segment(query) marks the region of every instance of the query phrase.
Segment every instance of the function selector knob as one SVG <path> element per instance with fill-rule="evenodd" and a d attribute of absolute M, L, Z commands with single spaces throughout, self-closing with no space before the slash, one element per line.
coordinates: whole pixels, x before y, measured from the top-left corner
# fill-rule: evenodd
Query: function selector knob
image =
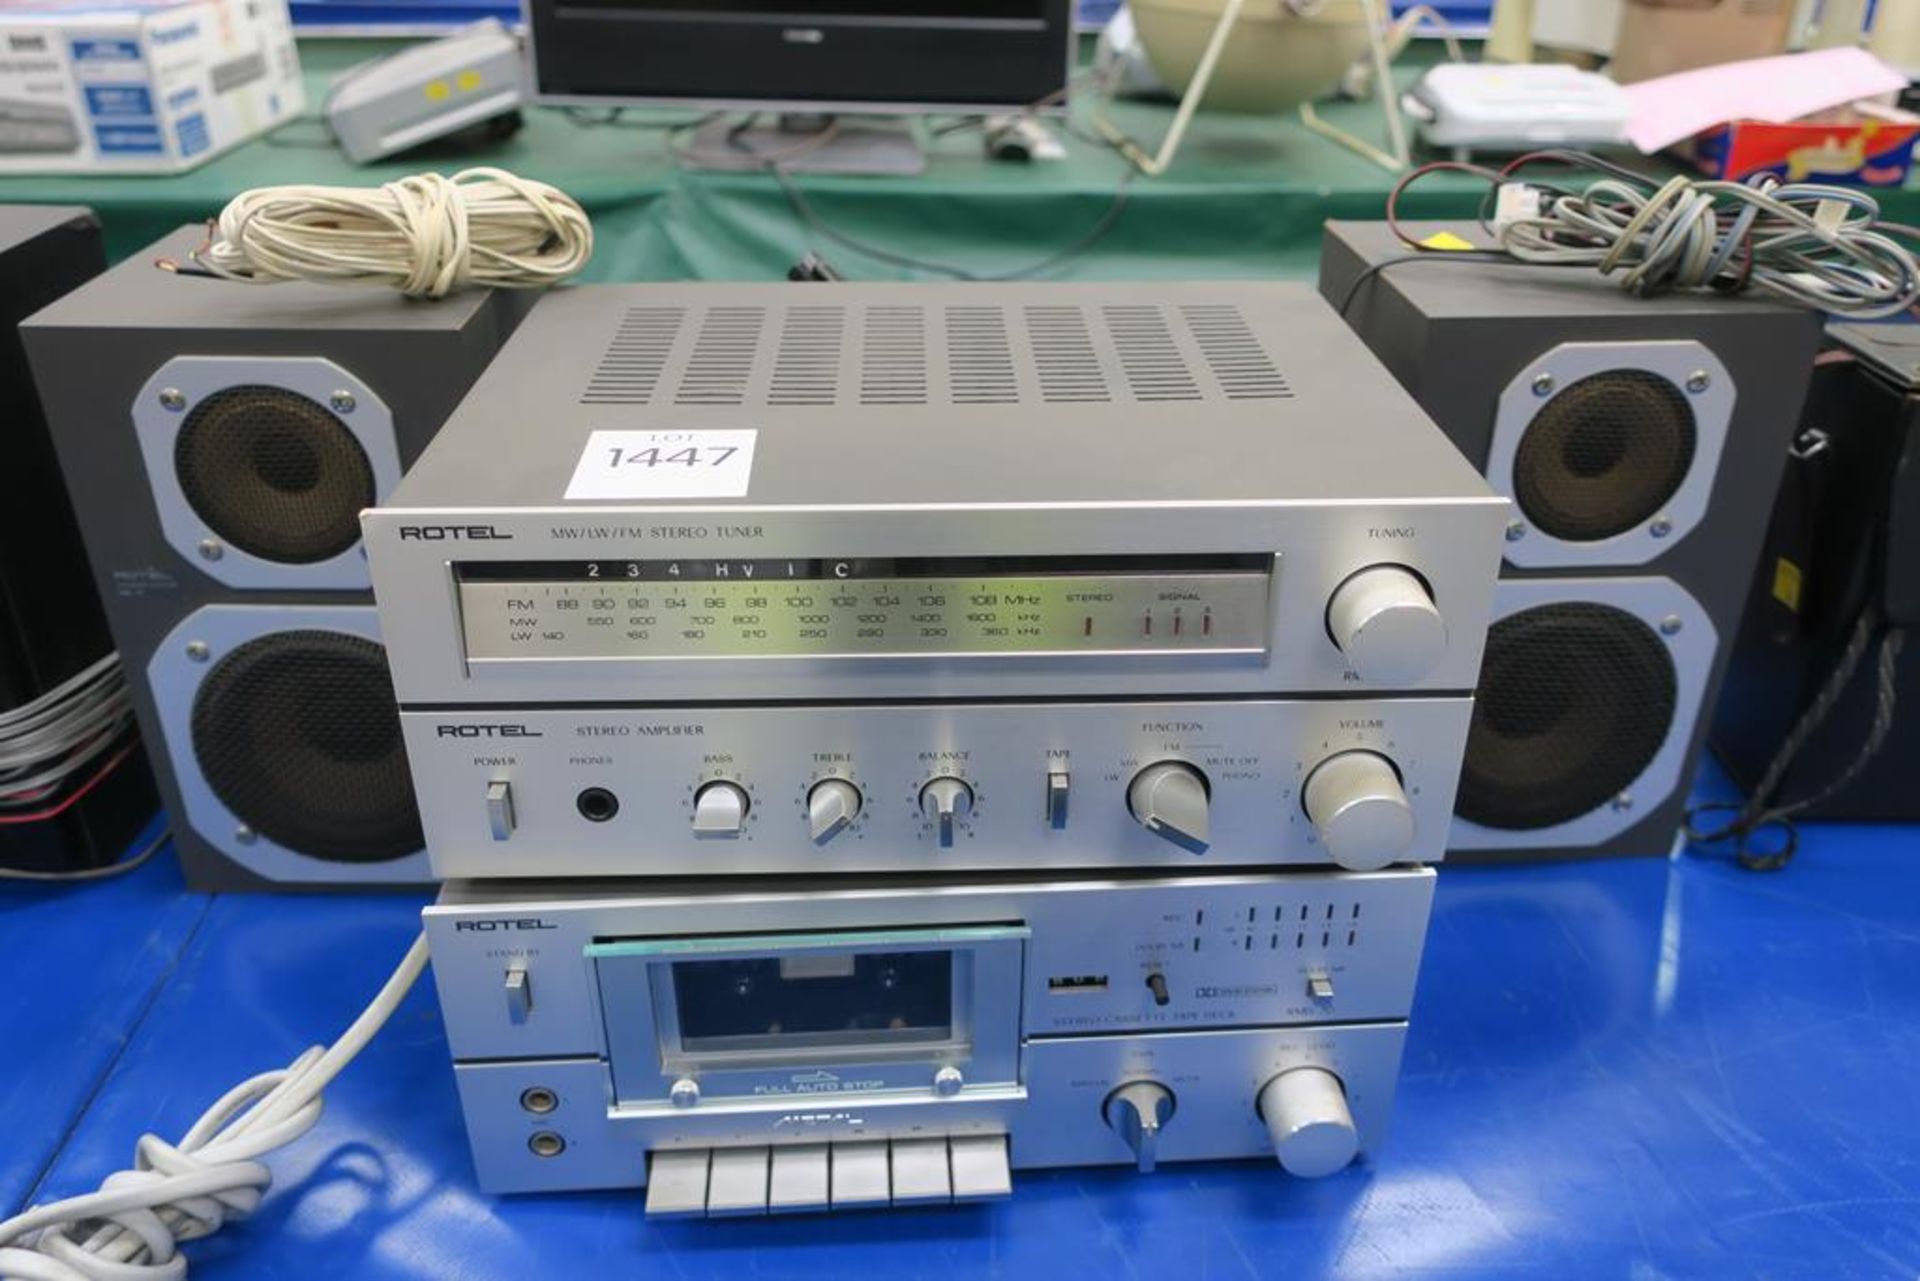
<path fill-rule="evenodd" d="M 695 794 L 693 828 L 696 837 L 712 839 L 732 839 L 741 836 L 750 806 L 750 799 L 744 787 L 730 781 L 714 781 L 701 786 Z"/>
<path fill-rule="evenodd" d="M 1358 1151 L 1358 1138 L 1341 1079 L 1323 1068 L 1303 1067 L 1287 1071 L 1267 1082 L 1258 1095 L 1257 1106 L 1279 1163 L 1294 1176 L 1316 1179 L 1336 1172 L 1350 1164 Z"/>
<path fill-rule="evenodd" d="M 824 846 L 845 831 L 859 815 L 863 806 L 862 794 L 856 785 L 846 779 L 830 778 L 817 783 L 809 790 L 806 801 L 809 830 L 814 844 Z"/>
<path fill-rule="evenodd" d="M 1327 630 L 1355 673 L 1370 684 L 1389 687 L 1409 685 L 1428 674 L 1445 655 L 1448 645 L 1448 629 L 1426 585 L 1410 571 L 1396 566 L 1374 566 L 1350 576 L 1335 591 L 1327 608 Z"/>
<path fill-rule="evenodd" d="M 1209 843 L 1209 792 L 1206 777 L 1193 766 L 1179 762 L 1162 762 L 1148 767 L 1135 776 L 1128 788 L 1127 801 L 1133 817 L 1149 831 L 1194 854 L 1205 853 Z"/>
<path fill-rule="evenodd" d="M 1415 836 L 1415 819 L 1396 767 L 1386 757 L 1371 751 L 1355 750 L 1337 754 L 1320 763 L 1310 774 L 1303 789 L 1304 807 L 1328 855 L 1341 868 L 1352 871 L 1374 871 L 1399 860 L 1411 849 Z"/>
<path fill-rule="evenodd" d="M 1134 1154 L 1140 1173 L 1152 1173 L 1156 1165 L 1159 1134 L 1175 1112 L 1175 1098 L 1171 1090 L 1153 1081 L 1142 1080 L 1120 1086 L 1108 1096 L 1103 1106 L 1103 1117 L 1107 1125 L 1125 1141 Z"/>
<path fill-rule="evenodd" d="M 942 849 L 954 846 L 956 823 L 971 814 L 974 798 L 973 789 L 964 780 L 944 775 L 930 781 L 921 790 L 919 800 L 922 815 L 936 823 L 938 844 Z"/>

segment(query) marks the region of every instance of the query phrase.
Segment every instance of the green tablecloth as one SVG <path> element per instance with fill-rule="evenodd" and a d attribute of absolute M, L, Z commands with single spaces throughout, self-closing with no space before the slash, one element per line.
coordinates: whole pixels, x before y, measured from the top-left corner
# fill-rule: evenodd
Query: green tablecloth
<path fill-rule="evenodd" d="M 521 134 L 482 152 L 417 154 L 404 162 L 355 168 L 328 145 L 318 121 L 297 122 L 183 175 L 160 177 L 0 177 L 0 201 L 89 204 L 101 214 L 114 258 L 125 257 L 182 223 L 208 218 L 236 193 L 257 186 L 292 183 L 371 184 L 423 169 L 490 163 L 557 184 L 583 202 L 599 234 L 589 279 L 776 279 L 809 248 L 818 248 L 852 279 L 881 279 L 913 274 L 825 242 L 802 224 L 772 177 L 687 171 L 674 164 L 663 125 L 686 115 L 631 113 L 625 121 L 654 127 L 584 127 L 556 110 L 533 109 Z M 1093 249 L 1048 275 L 1064 278 L 1311 277 L 1324 219 L 1380 217 L 1392 178 L 1383 169 L 1307 131 L 1293 118 L 1205 115 L 1200 116 L 1175 167 L 1166 177 L 1135 180 L 1122 215 Z M 913 257 L 938 259 L 983 274 L 1028 267 L 1078 239 L 1107 212 L 1127 165 L 1109 149 L 1069 136 L 1067 160 L 1026 165 L 986 160 L 977 130 L 937 139 L 926 174 L 915 178 L 800 178 L 821 219 L 837 230 Z M 1464 175 L 1440 174 L 1416 188 L 1404 211 L 1414 217 L 1461 217 L 1474 210 L 1485 186 Z M 373 51 L 365 42 L 317 41 L 302 45 L 311 99 L 317 106 L 329 76 Z M 1115 118 L 1139 139 L 1158 140 L 1172 112 L 1161 105 L 1123 104 Z M 1368 137 L 1381 134 L 1378 110 L 1369 103 L 1327 107 L 1326 117 Z M 1893 215 L 1920 216 L 1920 193 L 1894 193 Z"/>

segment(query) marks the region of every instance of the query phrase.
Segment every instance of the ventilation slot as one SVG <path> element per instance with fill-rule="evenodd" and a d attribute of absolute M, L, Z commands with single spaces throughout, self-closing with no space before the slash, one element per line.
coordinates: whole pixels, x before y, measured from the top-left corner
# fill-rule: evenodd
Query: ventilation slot
<path fill-rule="evenodd" d="M 1120 358 L 1121 366 L 1135 399 L 1147 402 L 1192 401 L 1201 399 L 1201 392 L 1169 327 L 1164 311 L 1150 304 L 1106 307 L 1102 311 Z"/>
<path fill-rule="evenodd" d="M 674 306 L 628 309 L 613 339 L 580 400 L 586 404 L 647 403 L 652 399 L 683 322 L 685 310 Z"/>
<path fill-rule="evenodd" d="M 1043 399 L 1050 403 L 1084 403 L 1105 402 L 1111 399 L 1108 383 L 1092 341 L 1086 317 L 1080 308 L 1071 306 L 1031 306 L 1024 311 Z"/>
<path fill-rule="evenodd" d="M 916 306 L 877 306 L 867 310 L 862 328 L 861 403 L 869 405 L 925 405 L 928 399 L 926 322 L 923 310 Z"/>
<path fill-rule="evenodd" d="M 1292 391 L 1261 345 L 1238 308 L 1227 305 L 1192 305 L 1180 309 L 1213 375 L 1229 400 L 1291 399 Z"/>
<path fill-rule="evenodd" d="M 845 320 L 843 308 L 835 306 L 805 306 L 790 308 L 784 319 L 767 400 L 770 405 L 825 406 L 834 404 L 837 399 Z"/>
<path fill-rule="evenodd" d="M 993 306 L 956 306 L 947 308 L 945 314 L 951 390 L 954 403 L 963 405 L 1015 403 L 1019 395 L 1004 312 Z"/>
<path fill-rule="evenodd" d="M 676 389 L 675 403 L 681 405 L 740 405 L 744 401 L 761 338 L 766 313 L 760 307 L 715 307 L 708 311 L 700 327 L 697 342 Z"/>

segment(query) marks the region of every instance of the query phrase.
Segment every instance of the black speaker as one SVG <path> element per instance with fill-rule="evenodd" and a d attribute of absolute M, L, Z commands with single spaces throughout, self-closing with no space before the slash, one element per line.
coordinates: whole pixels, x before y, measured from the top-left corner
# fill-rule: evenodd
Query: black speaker
<path fill-rule="evenodd" d="M 1462 860 L 1669 852 L 1680 834 L 1688 792 L 1820 338 L 1815 314 L 1780 302 L 1693 294 L 1637 299 L 1596 273 L 1414 253 L 1382 223 L 1329 223 L 1322 265 L 1321 290 L 1460 448 L 1513 503 L 1502 579 L 1485 655 L 1448 850 Z M 1456 227 L 1428 224 L 1409 229 L 1416 238 Z"/>
<path fill-rule="evenodd" d="M 100 229 L 91 212 L 76 208 L 0 206 L 0 405 L 4 405 L 6 464 L 0 471 L 0 713 L 12 713 L 77 675 L 113 650 L 107 623 L 91 583 L 74 513 L 61 478 L 53 443 L 33 389 L 17 326 L 22 319 L 100 273 L 105 266 Z M 99 867 L 118 858 L 159 808 L 152 776 L 128 734 L 125 741 L 109 742 L 60 786 L 27 802 L 0 807 L 0 867 L 53 872 Z"/>
<path fill-rule="evenodd" d="M 479 291 L 417 303 L 386 292 L 299 285 L 254 286 L 158 270 L 157 258 L 181 259 L 206 233 L 195 227 L 155 245 L 35 316 L 22 328 L 115 637 L 136 684 L 136 702 L 190 880 L 203 888 L 421 883 L 430 878 L 359 536 L 359 512 L 385 498 L 471 386 L 525 310 L 524 297 Z"/>
<path fill-rule="evenodd" d="M 1712 746 L 1731 774 L 1748 791 L 1759 786 L 1788 739 L 1831 683 L 1837 692 L 1825 713 L 1811 719 L 1797 749 L 1785 761 L 1769 805 L 1797 806 L 1798 817 L 1894 821 L 1920 820 L 1920 597 L 1920 323 L 1836 324 L 1814 379 L 1713 725 Z M 1882 649 L 1899 645 L 1885 657 L 1888 679 L 1882 681 Z"/>

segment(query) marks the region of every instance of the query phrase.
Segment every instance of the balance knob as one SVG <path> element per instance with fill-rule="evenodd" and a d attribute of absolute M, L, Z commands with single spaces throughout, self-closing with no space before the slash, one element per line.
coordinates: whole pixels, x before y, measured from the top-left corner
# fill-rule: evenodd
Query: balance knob
<path fill-rule="evenodd" d="M 824 780 L 814 785 L 807 794 L 807 815 L 812 841 L 818 846 L 826 845 L 851 825 L 861 812 L 863 800 L 859 787 L 844 779 L 833 778 Z"/>
<path fill-rule="evenodd" d="M 734 782 L 718 781 L 701 786 L 695 795 L 693 826 L 695 837 L 729 839 L 741 836 L 750 804 L 749 796 L 744 788 Z"/>
<path fill-rule="evenodd" d="M 1128 788 L 1127 799 L 1132 816 L 1149 831 L 1194 854 L 1204 853 L 1209 843 L 1209 793 L 1205 776 L 1194 767 L 1180 762 L 1163 762 L 1148 767 L 1135 776 Z"/>
<path fill-rule="evenodd" d="M 1305 809 L 1330 857 L 1338 866 L 1351 871 L 1375 871 L 1402 858 L 1414 844 L 1415 830 L 1413 811 L 1392 761 L 1372 751 L 1355 750 L 1335 755 L 1320 763 L 1309 776 L 1303 790 Z"/>
<path fill-rule="evenodd" d="M 950 777 L 940 777 L 929 782 L 921 789 L 920 806 L 923 816 L 934 821 L 937 827 L 938 843 L 941 848 L 950 848 L 954 845 L 956 823 L 971 813 L 974 797 L 971 787 L 961 779 Z"/>
<path fill-rule="evenodd" d="M 1448 651 L 1448 629 L 1425 584 L 1411 572 L 1395 566 L 1377 566 L 1357 572 L 1340 585 L 1329 602 L 1327 621 L 1329 634 L 1345 656 L 1352 670 L 1368 683 L 1388 687 L 1409 685 L 1428 674 Z"/>
<path fill-rule="evenodd" d="M 1337 1172 L 1351 1163 L 1358 1150 L 1358 1138 L 1340 1078 L 1322 1068 L 1304 1067 L 1290 1070 L 1270 1080 L 1259 1092 L 1257 1106 L 1280 1165 L 1297 1177 L 1318 1178 Z"/>
<path fill-rule="evenodd" d="M 1121 1086 L 1108 1096 L 1103 1107 L 1105 1123 L 1120 1136 L 1134 1153 L 1139 1171 L 1143 1173 L 1153 1173 L 1157 1160 L 1158 1136 L 1175 1111 L 1175 1099 L 1171 1090 L 1154 1082 L 1142 1080 Z"/>

